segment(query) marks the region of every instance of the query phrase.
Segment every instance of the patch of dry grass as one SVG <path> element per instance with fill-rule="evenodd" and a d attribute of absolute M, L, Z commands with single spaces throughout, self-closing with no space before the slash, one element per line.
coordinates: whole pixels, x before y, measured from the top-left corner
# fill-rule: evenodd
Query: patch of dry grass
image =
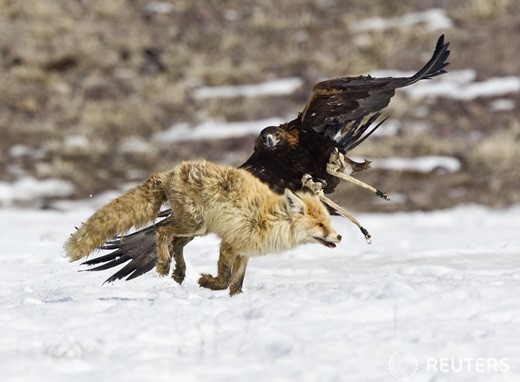
<path fill-rule="evenodd" d="M 501 129 L 495 132 L 490 136 L 475 143 L 468 153 L 467 158 L 469 170 L 476 174 L 490 174 L 501 175 L 509 179 L 513 179 L 520 185 L 520 122 L 517 120 L 511 120 L 509 128 Z"/>
<path fill-rule="evenodd" d="M 477 20 L 481 21 L 495 18 L 503 16 L 506 13 L 513 2 L 510 0 L 466 0 L 455 8 L 450 14 L 455 20 L 462 22 L 466 22 L 469 20 Z"/>
<path fill-rule="evenodd" d="M 203 156 L 215 160 L 229 160 L 229 151 L 244 159 L 251 150 L 252 139 L 244 138 L 222 142 L 198 142 L 134 153 L 125 144 L 130 137 L 146 142 L 156 132 L 167 128 L 174 122 L 198 122 L 208 117 L 238 121 L 276 116 L 292 118 L 302 109 L 313 84 L 324 77 L 330 78 L 351 74 L 365 74 L 377 69 L 416 70 L 428 57 L 437 35 L 420 27 L 356 33 L 351 28 L 359 20 L 375 16 L 389 17 L 436 7 L 434 0 L 411 1 L 357 0 L 332 2 L 313 0 L 208 1 L 90 0 L 20 1 L 0 0 L 0 85 L 0 151 L 0 180 L 12 180 L 23 171 L 39 178 L 58 177 L 75 182 L 78 198 L 115 186 L 127 180 L 131 169 L 146 172 L 167 167 L 177 159 Z M 382 156 L 410 156 L 418 154 L 445 154 L 464 155 L 469 144 L 467 138 L 474 130 L 491 137 L 483 125 L 496 122 L 501 130 L 477 147 L 478 155 L 467 155 L 468 172 L 483 168 L 478 158 L 492 157 L 496 145 L 515 131 L 504 122 L 514 111 L 503 117 L 488 115 L 486 103 L 429 105 L 428 119 L 434 127 L 421 136 L 406 128 L 417 119 L 412 110 L 420 106 L 399 94 L 386 112 L 403 121 L 404 127 L 399 136 L 371 140 L 357 149 L 355 155 Z M 505 47 L 510 33 L 494 26 L 492 37 L 480 33 L 483 22 L 514 28 L 518 6 L 507 0 L 448 2 L 448 10 L 464 27 L 449 34 L 453 50 L 452 68 L 471 67 L 475 62 L 475 34 L 487 45 L 504 47 L 493 66 L 481 64 L 479 76 L 513 73 L 518 50 Z M 305 84 L 300 91 L 291 96 L 196 100 L 190 93 L 199 86 L 242 84 L 299 75 Z M 10 148 L 16 145 L 32 148 L 37 155 L 10 156 Z M 88 147 L 71 144 L 71 137 L 88 140 Z M 389 186 L 397 178 L 386 175 Z M 507 159 L 495 159 L 503 167 Z M 517 155 L 511 148 L 509 156 Z"/>

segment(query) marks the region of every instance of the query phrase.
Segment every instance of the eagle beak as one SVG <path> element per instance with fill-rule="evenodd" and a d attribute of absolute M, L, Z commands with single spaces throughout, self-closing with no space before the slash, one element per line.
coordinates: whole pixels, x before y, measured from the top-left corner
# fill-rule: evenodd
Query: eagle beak
<path fill-rule="evenodd" d="M 276 145 L 278 142 L 279 141 L 272 136 L 274 135 L 268 134 L 265 136 L 265 140 L 264 144 L 270 149 L 273 149 Z"/>

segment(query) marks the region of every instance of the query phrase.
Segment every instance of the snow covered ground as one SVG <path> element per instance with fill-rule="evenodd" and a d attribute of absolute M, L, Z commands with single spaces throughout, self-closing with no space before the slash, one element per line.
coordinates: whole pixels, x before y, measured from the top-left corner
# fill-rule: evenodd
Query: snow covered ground
<path fill-rule="evenodd" d="M 478 206 L 463 206 L 450 210 L 426 213 L 362 214 L 356 216 L 373 235 L 373 245 L 367 245 L 358 230 L 346 221 L 338 219 L 333 223 L 345 239 L 334 251 L 314 244 L 282 255 L 250 260 L 242 295 L 229 299 L 227 292 L 215 292 L 197 287 L 198 273 L 216 271 L 217 241 L 214 237 L 198 238 L 187 247 L 188 276 L 182 287 L 151 272 L 135 281 L 101 285 L 110 272 L 77 273 L 81 267 L 62 258 L 61 246 L 70 232 L 93 211 L 94 201 L 70 204 L 62 211 L 8 208 L 0 210 L 0 270 L 0 380 L 4 381 L 193 381 L 210 378 L 215 381 L 241 380 L 246 381 L 520 381 L 520 206 L 496 211 Z"/>
<path fill-rule="evenodd" d="M 353 25 L 352 29 L 356 32 L 375 31 L 382 31 L 390 29 L 408 29 L 420 25 L 427 30 L 431 32 L 441 29 L 449 29 L 453 27 L 453 21 L 449 18 L 445 9 L 439 8 L 433 8 L 425 11 L 408 13 L 392 18 L 387 18 L 375 17 L 364 19 Z"/>
<path fill-rule="evenodd" d="M 514 76 L 498 77 L 492 78 L 482 81 L 477 81 L 477 72 L 473 69 L 450 70 L 447 73 L 437 78 L 433 81 L 422 81 L 417 83 L 412 87 L 406 87 L 401 90 L 414 99 L 429 98 L 447 98 L 465 101 L 470 101 L 482 97 L 492 97 L 503 96 L 520 92 L 520 77 Z M 373 77 L 408 77 L 416 73 L 409 71 L 385 70 L 377 70 L 370 73 Z M 514 101 L 507 99 L 508 103 L 506 110 L 510 109 L 515 106 Z"/>
<path fill-rule="evenodd" d="M 235 138 L 250 135 L 256 135 L 267 126 L 273 126 L 281 124 L 285 122 L 283 119 L 274 117 L 267 119 L 251 121 L 228 122 L 212 120 L 207 120 L 195 126 L 181 123 L 173 126 L 166 130 L 155 134 L 154 138 L 154 142 L 158 144 L 169 144 L 174 142 L 189 141 L 204 139 L 218 139 Z"/>
<path fill-rule="evenodd" d="M 303 84 L 303 79 L 296 77 L 291 77 L 272 80 L 257 84 L 249 84 L 234 86 L 224 86 L 202 87 L 194 91 L 193 95 L 196 99 L 219 98 L 248 97 L 271 96 L 276 96 L 292 94 L 294 92 Z"/>

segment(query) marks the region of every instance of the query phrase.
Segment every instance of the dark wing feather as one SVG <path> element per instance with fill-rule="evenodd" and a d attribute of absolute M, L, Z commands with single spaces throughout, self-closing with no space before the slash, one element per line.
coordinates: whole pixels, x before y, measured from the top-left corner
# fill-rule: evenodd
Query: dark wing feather
<path fill-rule="evenodd" d="M 155 229 L 160 223 L 147 227 L 128 235 L 118 238 L 103 245 L 100 249 L 117 249 L 106 255 L 100 256 L 86 261 L 81 265 L 91 265 L 102 264 L 94 268 L 86 269 L 86 271 L 99 271 L 112 268 L 131 260 L 124 267 L 105 281 L 105 283 L 110 282 L 127 277 L 126 280 L 130 280 L 153 269 L 157 260 L 156 250 Z M 164 215 L 165 210 L 159 214 Z"/>
<path fill-rule="evenodd" d="M 408 86 L 422 79 L 429 79 L 446 72 L 444 68 L 448 65 L 446 61 L 450 53 L 448 49 L 449 43 L 444 43 L 444 35 L 441 35 L 438 40 L 432 57 L 424 67 L 411 77 L 385 78 L 374 78 L 370 76 L 348 77 L 324 81 L 315 85 L 311 96 L 301 116 L 301 129 L 305 130 L 312 129 L 332 138 L 337 138 L 338 131 L 341 138 L 351 123 L 361 123 L 360 119 L 378 112 L 388 105 L 390 100 L 395 93 L 395 89 Z"/>
<path fill-rule="evenodd" d="M 379 111 L 388 105 L 390 99 L 395 93 L 395 88 L 387 88 L 391 79 L 379 79 L 366 76 L 352 78 L 348 77 L 320 82 L 314 86 L 312 95 L 301 116 L 301 128 L 304 130 L 313 129 L 332 138 L 338 133 L 333 128 L 359 119 L 370 113 Z M 329 132 L 328 128 L 332 128 Z"/>
<path fill-rule="evenodd" d="M 363 118 L 360 118 L 350 125 L 349 128 L 344 131 L 338 141 L 339 150 L 344 153 L 348 152 L 356 147 L 369 137 L 371 135 L 385 122 L 388 117 L 385 118 L 372 128 L 369 132 L 365 134 L 366 130 L 378 119 L 381 113 L 379 112 L 372 115 L 367 121 L 363 123 Z"/>

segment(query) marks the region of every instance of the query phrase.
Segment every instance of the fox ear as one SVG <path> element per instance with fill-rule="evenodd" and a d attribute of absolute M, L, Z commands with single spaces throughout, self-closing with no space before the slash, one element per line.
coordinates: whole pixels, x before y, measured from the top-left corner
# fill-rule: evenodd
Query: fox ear
<path fill-rule="evenodd" d="M 303 201 L 296 195 L 287 188 L 284 191 L 284 196 L 287 209 L 290 213 L 299 213 L 303 214 L 305 209 L 305 206 Z"/>

